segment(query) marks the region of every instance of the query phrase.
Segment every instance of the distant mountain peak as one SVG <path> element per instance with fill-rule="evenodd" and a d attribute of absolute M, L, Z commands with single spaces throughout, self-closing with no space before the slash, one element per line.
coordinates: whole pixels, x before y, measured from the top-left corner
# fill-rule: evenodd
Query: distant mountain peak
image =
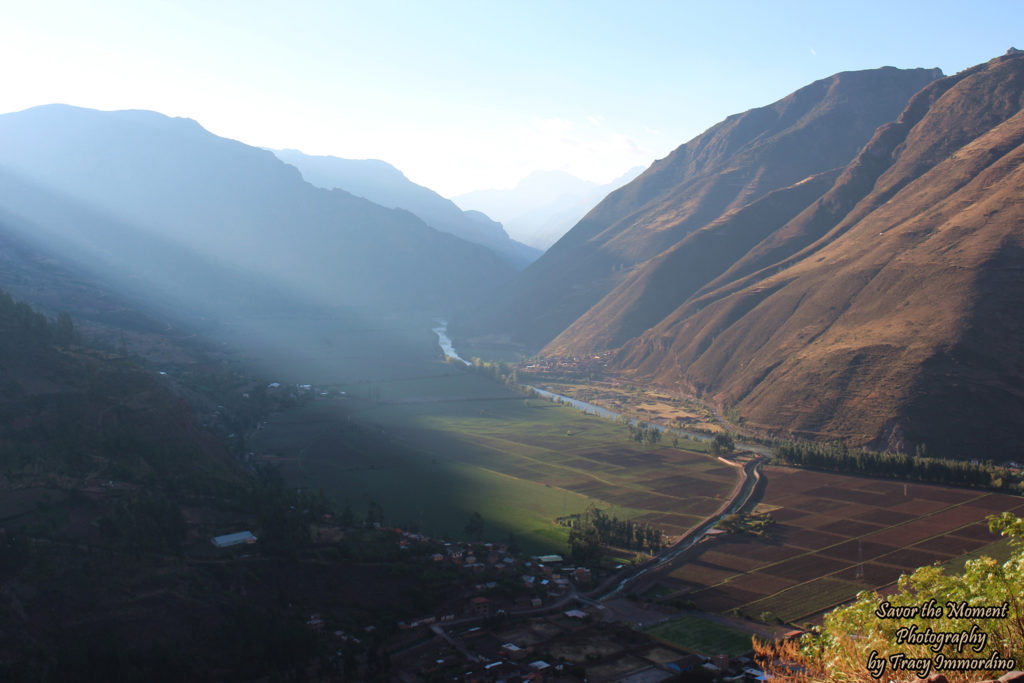
<path fill-rule="evenodd" d="M 354 160 L 331 156 L 308 155 L 296 150 L 273 151 L 281 160 L 297 168 L 307 182 L 325 189 L 341 189 L 389 208 L 401 208 L 417 216 L 431 227 L 492 249 L 514 266 L 522 268 L 539 256 L 539 251 L 514 241 L 505 232 L 500 224 L 481 214 L 469 217 L 451 201 L 442 197 L 434 191 L 410 181 L 401 171 L 385 161 L 374 159 Z"/>
<path fill-rule="evenodd" d="M 507 231 L 517 239 L 541 249 L 547 249 L 606 195 L 639 175 L 644 170 L 637 166 L 610 183 L 603 185 L 581 179 L 563 170 L 541 170 L 532 172 L 526 176 L 511 190 L 480 190 L 455 197 L 454 201 L 463 207 L 481 210 L 501 221 Z"/>

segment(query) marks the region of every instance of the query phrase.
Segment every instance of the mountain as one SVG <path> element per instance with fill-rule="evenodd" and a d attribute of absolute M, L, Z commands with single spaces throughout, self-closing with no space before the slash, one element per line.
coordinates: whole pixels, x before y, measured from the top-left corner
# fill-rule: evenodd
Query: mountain
<path fill-rule="evenodd" d="M 769 213 L 764 225 L 744 228 L 743 211 L 705 229 L 707 235 L 645 264 L 616 295 L 629 305 L 644 309 L 655 284 L 699 257 L 696 251 L 714 240 L 746 235 L 745 255 L 706 274 L 701 285 L 682 288 L 677 308 L 644 318 L 647 329 L 620 347 L 611 366 L 662 385 L 681 387 L 735 410 L 751 427 L 821 439 L 835 438 L 908 451 L 924 443 L 930 452 L 950 457 L 1007 459 L 1024 445 L 1018 416 L 1024 411 L 1024 318 L 1019 303 L 1024 292 L 1024 216 L 1018 199 L 1024 194 L 1024 54 L 1014 52 L 929 85 L 911 100 L 896 122 L 883 126 L 823 195 L 790 220 Z M 567 331 L 551 346 L 565 348 L 592 343 Z"/>
<path fill-rule="evenodd" d="M 236 314 L 236 303 L 257 311 L 270 302 L 359 307 L 373 311 L 426 310 L 445 312 L 481 299 L 489 289 L 512 275 L 513 269 L 487 249 L 433 229 L 406 211 L 387 209 L 343 191 L 318 189 L 303 181 L 298 171 L 268 152 L 210 134 L 194 121 L 143 111 L 102 112 L 61 105 L 50 105 L 0 116 L 0 223 L 5 231 L 75 259 L 79 265 L 159 297 L 180 308 L 192 306 L 211 318 Z"/>
<path fill-rule="evenodd" d="M 902 70 L 888 67 L 874 70 L 841 73 L 806 86 L 771 105 L 731 116 L 655 163 L 634 181 L 610 194 L 541 257 L 473 313 L 453 320 L 450 330 L 463 339 L 482 336 L 515 343 L 532 352 L 541 349 L 630 277 L 633 268 L 670 250 L 695 233 L 718 219 L 744 220 L 734 214 L 762 199 L 770 204 L 777 221 L 794 215 L 826 188 L 828 182 L 813 177 L 847 165 L 871 137 L 877 127 L 896 118 L 913 95 L 942 74 L 936 69 Z M 671 278 L 688 280 L 682 291 L 659 281 L 652 283 L 650 299 L 656 302 L 652 309 L 618 308 L 622 316 L 637 316 L 630 324 L 608 323 L 614 328 L 596 343 L 563 339 L 550 351 L 561 352 L 576 348 L 612 348 L 657 322 L 685 298 L 686 292 L 748 253 L 752 243 L 728 237 L 718 247 L 717 256 L 701 254 L 696 266 L 699 272 L 680 271 Z M 769 199 L 770 194 L 790 188 L 804 180 L 810 184 Z M 744 218 L 754 225 L 760 223 L 755 213 Z"/>
<path fill-rule="evenodd" d="M 553 244 L 609 193 L 637 177 L 644 170 L 638 166 L 611 182 L 603 185 L 583 180 L 562 171 L 537 171 L 524 178 L 512 190 L 479 190 L 455 197 L 454 201 L 461 206 L 482 211 L 499 218 L 513 237 L 544 251 Z"/>
<path fill-rule="evenodd" d="M 601 353 L 610 372 L 630 381 L 696 396 L 741 419 L 746 428 L 779 436 L 831 440 L 909 452 L 920 446 L 942 457 L 1006 460 L 1024 444 L 1018 416 L 1024 411 L 1024 316 L 1018 303 L 1024 292 L 1024 219 L 1018 198 L 1024 194 L 1024 53 L 1013 52 L 947 78 L 932 71 L 880 70 L 838 75 L 806 87 L 772 106 L 730 118 L 684 146 L 601 204 L 494 301 L 459 326 L 460 334 L 480 334 L 479 321 L 510 320 L 487 331 L 533 344 L 543 355 L 566 356 Z M 872 120 L 883 119 L 845 164 L 835 165 Z M 899 115 L 885 123 L 885 111 L 903 99 Z"/>
<path fill-rule="evenodd" d="M 295 150 L 273 150 L 274 154 L 283 161 L 297 168 L 307 182 L 324 189 L 341 189 L 385 207 L 404 209 L 414 214 L 432 227 L 494 250 L 517 268 L 523 268 L 538 257 L 541 251 L 511 239 L 500 224 L 478 211 L 463 211 L 451 201 L 424 187 L 411 182 L 400 170 L 381 160 L 352 160 L 329 156 L 310 156 Z"/>

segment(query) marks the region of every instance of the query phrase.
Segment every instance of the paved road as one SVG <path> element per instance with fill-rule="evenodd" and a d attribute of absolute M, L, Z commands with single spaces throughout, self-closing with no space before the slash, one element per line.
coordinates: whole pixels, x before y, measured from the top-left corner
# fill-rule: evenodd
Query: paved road
<path fill-rule="evenodd" d="M 574 589 L 554 602 L 541 607 L 510 611 L 510 615 L 519 617 L 540 616 L 562 611 L 572 602 L 578 602 L 614 612 L 616 617 L 632 622 L 639 618 L 657 621 L 659 616 L 645 611 L 642 618 L 624 608 L 622 597 L 641 580 L 652 581 L 659 576 L 672 571 L 681 563 L 680 556 L 702 540 L 710 530 L 725 516 L 741 509 L 750 501 L 761 478 L 760 468 L 764 458 L 758 455 L 743 465 L 724 459 L 720 460 L 740 470 L 740 476 L 729 497 L 718 510 L 668 548 L 664 549 L 642 566 L 612 575 L 591 591 L 582 594 Z M 465 655 L 471 661 L 481 661 L 480 657 L 474 653 L 459 639 L 450 633 L 447 629 L 481 623 L 485 620 L 479 616 L 471 616 L 444 623 L 435 623 L 431 627 L 435 634 L 443 638 Z"/>
<path fill-rule="evenodd" d="M 642 579 L 652 579 L 656 574 L 660 575 L 670 572 L 679 564 L 679 557 L 685 552 L 701 541 L 714 526 L 724 517 L 740 510 L 749 502 L 762 476 L 760 469 L 763 460 L 763 456 L 757 456 L 743 465 L 719 458 L 724 462 L 741 469 L 741 476 L 726 502 L 712 515 L 682 536 L 675 544 L 659 552 L 648 562 L 619 579 L 613 589 L 607 590 L 607 581 L 589 595 L 603 601 L 624 593 Z"/>

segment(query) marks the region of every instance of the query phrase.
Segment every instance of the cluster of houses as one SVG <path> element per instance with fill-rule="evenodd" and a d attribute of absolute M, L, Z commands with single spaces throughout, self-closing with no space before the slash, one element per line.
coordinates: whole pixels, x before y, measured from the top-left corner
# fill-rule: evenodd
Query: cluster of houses
<path fill-rule="evenodd" d="M 489 616 L 514 611 L 543 607 L 546 599 L 555 599 L 571 592 L 573 585 L 581 587 L 591 586 L 592 580 L 591 569 L 583 567 L 565 567 L 563 558 L 558 555 L 535 556 L 529 559 L 518 559 L 510 554 L 506 545 L 487 543 L 445 543 L 443 551 L 432 554 L 431 559 L 434 563 L 456 566 L 475 575 L 484 575 L 495 580 L 472 584 L 474 594 L 461 612 L 465 615 Z M 405 547 L 411 542 L 429 540 L 417 534 L 402 533 L 399 543 Z M 494 593 L 502 579 L 503 590 L 500 597 L 480 595 Z M 518 585 L 519 590 L 510 596 L 507 588 Z"/>
<path fill-rule="evenodd" d="M 592 574 L 590 568 L 580 567 L 561 567 L 563 560 L 559 555 L 535 557 L 536 562 L 528 562 L 525 567 L 530 573 L 522 574 L 522 580 L 526 587 L 536 589 L 551 597 L 560 597 L 570 592 L 573 585 L 584 587 L 590 586 L 592 582 Z"/>
<path fill-rule="evenodd" d="M 543 682 L 613 680 L 631 683 L 655 683 L 677 680 L 688 675 L 694 679 L 730 683 L 750 683 L 767 679 L 750 657 L 704 656 L 684 651 L 628 629 L 618 625 L 592 619 L 595 609 L 562 611 L 494 627 L 452 625 L 448 630 L 456 647 L 441 642 L 417 659 L 405 659 L 399 662 L 400 679 L 404 681 L 435 680 L 471 681 L 486 683 L 534 681 Z"/>
<path fill-rule="evenodd" d="M 520 371 L 528 373 L 595 374 L 603 372 L 610 352 L 599 354 L 583 356 L 543 358 L 531 360 L 529 364 L 522 367 Z"/>
<path fill-rule="evenodd" d="M 334 390 L 316 386 L 311 384 L 284 384 L 275 381 L 267 384 L 266 391 L 268 396 L 276 396 L 289 395 L 296 398 L 310 397 L 311 398 L 320 398 L 343 397 L 347 392 Z M 249 392 L 242 394 L 243 398 L 249 398 Z"/>
<path fill-rule="evenodd" d="M 581 681 L 590 676 L 592 665 L 602 666 L 604 662 L 582 662 L 551 654 L 559 640 L 586 642 L 594 628 L 600 640 L 615 626 L 602 622 L 600 608 L 573 608 L 571 602 L 558 611 L 552 605 L 561 597 L 596 584 L 589 568 L 569 566 L 560 555 L 516 556 L 502 543 L 446 543 L 442 544 L 420 534 L 393 529 L 400 548 L 409 548 L 422 543 L 437 544 L 438 550 L 419 561 L 458 568 L 467 580 L 461 583 L 461 601 L 455 600 L 438 613 L 397 623 L 398 631 L 407 644 L 434 643 L 424 659 L 399 663 L 404 680 L 417 681 L 442 671 L 447 679 L 493 683 L 500 681 Z M 612 656 L 637 663 L 637 668 L 620 679 L 634 683 L 657 683 L 700 669 L 716 681 L 743 682 L 766 680 L 749 659 L 707 658 L 680 651 L 636 633 L 641 643 L 624 646 L 621 653 Z M 327 621 L 318 613 L 309 613 L 305 625 L 342 643 L 361 644 L 361 638 L 341 630 L 330 631 Z M 211 538 L 217 549 L 255 543 L 257 537 L 248 530 Z M 509 625 L 535 622 L 546 625 L 537 632 L 557 633 L 539 638 L 516 635 Z M 643 653 L 657 649 L 661 654 L 652 658 Z M 363 629 L 368 635 L 375 629 L 371 625 Z M 444 638 L 432 639 L 431 630 Z"/>
<path fill-rule="evenodd" d="M 478 573 L 490 570 L 500 575 L 512 570 L 517 564 L 516 559 L 509 555 L 507 546 L 500 544 L 485 543 L 481 544 L 459 544 L 445 543 L 443 552 L 439 552 L 432 555 L 432 560 L 437 563 L 447 562 Z"/>

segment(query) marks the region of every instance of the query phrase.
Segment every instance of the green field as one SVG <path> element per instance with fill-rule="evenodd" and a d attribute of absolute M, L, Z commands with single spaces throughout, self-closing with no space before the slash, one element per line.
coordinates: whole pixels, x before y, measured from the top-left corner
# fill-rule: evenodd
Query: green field
<path fill-rule="evenodd" d="M 249 440 L 252 451 L 276 456 L 288 481 L 297 486 L 318 489 L 362 515 L 371 500 L 381 505 L 388 522 L 440 536 L 460 536 L 474 510 L 484 517 L 486 538 L 504 541 L 511 533 L 528 549 L 565 551 L 566 530 L 552 523 L 557 516 L 581 512 L 592 502 L 619 517 L 642 517 L 672 534 L 692 525 L 729 494 L 736 473 L 706 455 L 630 442 L 625 427 L 542 399 L 526 397 L 458 367 L 438 362 L 425 367 L 417 375 L 385 381 L 340 386 L 345 398 L 315 401 L 276 416 Z"/>
<path fill-rule="evenodd" d="M 752 648 L 751 634 L 721 625 L 697 615 L 685 614 L 684 615 L 645 629 L 648 634 L 668 642 L 708 656 L 723 654 L 734 656 L 745 653 Z"/>
<path fill-rule="evenodd" d="M 871 589 L 868 584 L 838 579 L 826 576 L 806 583 L 800 584 L 771 596 L 743 606 L 743 612 L 757 619 L 767 613 L 786 623 L 792 623 L 814 611 L 822 609 L 829 609 L 843 602 L 847 601 L 861 591 Z"/>

